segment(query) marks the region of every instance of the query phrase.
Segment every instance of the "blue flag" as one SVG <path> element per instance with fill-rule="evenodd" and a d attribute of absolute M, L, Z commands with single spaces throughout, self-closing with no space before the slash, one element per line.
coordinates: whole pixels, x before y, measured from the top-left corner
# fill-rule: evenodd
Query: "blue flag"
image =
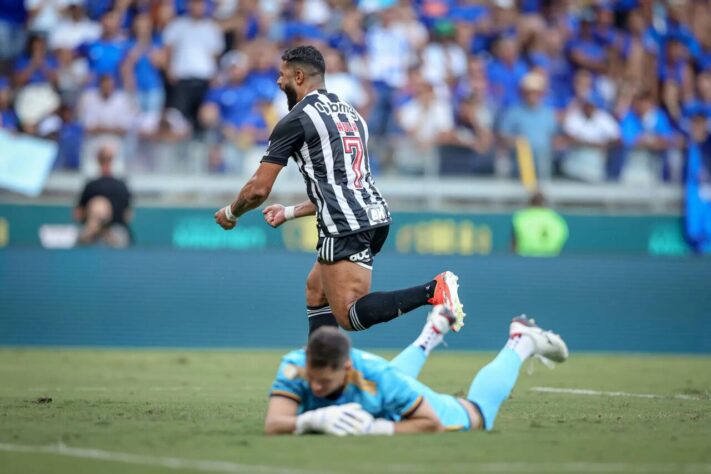
<path fill-rule="evenodd" d="M 685 222 L 687 238 L 695 251 L 703 253 L 711 253 L 711 156 L 704 155 L 711 153 L 711 146 L 704 146 L 693 142 L 689 147 L 688 152 L 686 186 L 686 217 Z"/>

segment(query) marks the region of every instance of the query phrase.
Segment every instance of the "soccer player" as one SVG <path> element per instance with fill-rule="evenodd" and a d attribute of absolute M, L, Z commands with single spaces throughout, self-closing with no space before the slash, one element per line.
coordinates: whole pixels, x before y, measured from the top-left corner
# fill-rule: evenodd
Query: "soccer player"
<path fill-rule="evenodd" d="M 386 322 L 425 304 L 446 304 L 456 316 L 455 331 L 463 325 L 464 311 L 458 296 L 457 276 L 448 271 L 421 285 L 396 291 L 370 293 L 373 258 L 381 249 L 387 237 L 391 216 L 386 202 L 376 187 L 370 171 L 367 148 L 368 126 L 355 108 L 325 90 L 325 62 L 320 52 L 312 46 L 300 46 L 284 52 L 277 83 L 287 97 L 290 111 L 274 128 L 264 157 L 255 173 L 243 187 L 234 201 L 215 213 L 215 221 L 226 230 L 234 229 L 238 218 L 246 212 L 259 206 L 266 200 L 280 171 L 293 158 L 305 180 L 308 200 L 294 206 L 270 205 L 262 211 L 266 222 L 275 228 L 293 218 L 316 215 L 319 234 L 316 262 L 307 278 L 306 299 L 310 333 L 322 325 L 339 326 L 347 330 L 364 330 L 376 324 Z"/>
<path fill-rule="evenodd" d="M 558 334 L 540 329 L 532 319 L 521 316 L 512 319 L 507 343 L 494 360 L 480 370 L 474 378 L 466 398 L 460 398 L 436 392 L 416 379 L 431 350 L 439 344 L 456 319 L 448 308 L 438 305 L 433 308 L 420 336 L 401 353 L 390 362 L 372 354 L 351 348 L 348 336 L 334 328 L 323 327 L 312 334 L 306 348 L 289 353 L 283 358 L 271 390 L 265 425 L 266 434 L 279 434 L 316 432 L 338 435 L 385 435 L 420 432 L 491 430 L 500 407 L 515 385 L 521 365 L 528 357 L 537 356 L 557 362 L 564 362 L 568 356 L 567 346 Z"/>

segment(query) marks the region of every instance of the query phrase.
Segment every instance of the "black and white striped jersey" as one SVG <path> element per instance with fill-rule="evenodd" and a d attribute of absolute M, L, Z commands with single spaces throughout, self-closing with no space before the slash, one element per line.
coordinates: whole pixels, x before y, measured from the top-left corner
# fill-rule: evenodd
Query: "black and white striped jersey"
<path fill-rule="evenodd" d="M 308 94 L 277 124 L 272 132 L 266 153 L 262 161 L 286 166 L 290 157 L 294 158 L 306 183 L 308 198 L 316 205 L 319 230 L 323 236 L 342 236 L 389 224 L 391 219 L 387 204 L 375 185 L 371 174 L 367 148 L 368 128 L 364 120 L 352 106 L 339 100 L 337 96 L 321 89 Z"/>

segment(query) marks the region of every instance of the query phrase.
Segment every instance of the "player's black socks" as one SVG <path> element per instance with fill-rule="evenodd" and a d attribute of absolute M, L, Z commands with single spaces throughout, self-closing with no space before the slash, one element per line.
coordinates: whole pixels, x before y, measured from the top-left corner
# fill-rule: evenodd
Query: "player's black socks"
<path fill-rule="evenodd" d="M 333 326 L 338 327 L 338 324 L 329 305 L 324 305 L 319 307 L 307 306 L 307 313 L 309 324 L 309 336 L 317 329 L 322 326 Z"/>
<path fill-rule="evenodd" d="M 433 297 L 436 284 L 434 280 L 424 285 L 390 292 L 376 292 L 368 294 L 360 298 L 350 307 L 349 314 L 350 323 L 353 330 L 364 330 L 376 324 L 387 322 L 401 315 L 426 304 L 428 300 Z"/>

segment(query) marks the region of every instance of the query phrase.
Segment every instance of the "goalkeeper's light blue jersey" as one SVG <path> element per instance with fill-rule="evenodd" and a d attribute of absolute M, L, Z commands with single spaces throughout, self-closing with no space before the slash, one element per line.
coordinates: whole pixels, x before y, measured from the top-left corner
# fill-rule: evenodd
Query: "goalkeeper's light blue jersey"
<path fill-rule="evenodd" d="M 305 374 L 306 358 L 305 349 L 300 349 L 289 353 L 283 357 L 275 380 L 271 389 L 270 396 L 283 396 L 294 400 L 299 403 L 299 413 L 329 406 L 356 402 L 376 418 L 383 418 L 395 421 L 405 418 L 416 410 L 425 398 L 430 404 L 447 430 L 467 430 L 471 427 L 467 412 L 455 397 L 438 393 L 393 366 L 386 360 L 373 354 L 355 349 L 351 349 L 350 354 L 352 368 L 348 373 L 346 386 L 338 398 L 315 397 L 311 391 Z"/>

